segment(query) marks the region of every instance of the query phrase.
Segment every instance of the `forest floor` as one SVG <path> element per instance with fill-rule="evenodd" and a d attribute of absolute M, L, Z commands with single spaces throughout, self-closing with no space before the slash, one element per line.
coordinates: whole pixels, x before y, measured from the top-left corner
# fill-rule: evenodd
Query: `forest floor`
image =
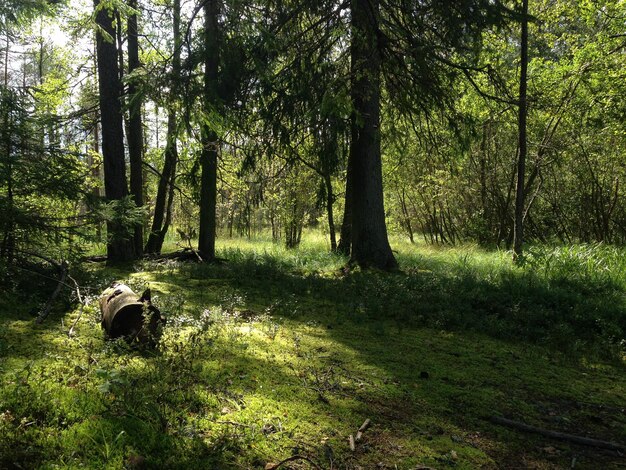
<path fill-rule="evenodd" d="M 394 242 L 402 269 L 399 273 L 344 271 L 345 259 L 328 253 L 323 241 L 312 236 L 299 250 L 288 251 L 268 241 L 220 240 L 218 255 L 228 261 L 213 266 L 153 259 L 114 269 L 86 262 L 75 275 L 88 302 L 71 338 L 67 332 L 81 310 L 76 303 L 58 307 L 41 326 L 35 325 L 32 316 L 51 293 L 53 283 L 16 285 L 13 293 L 0 293 L 0 468 L 139 468 L 270 469 L 291 456 L 280 468 L 365 469 L 585 468 L 594 469 L 625 468 L 626 456 L 615 451 L 586 447 L 504 427 L 488 421 L 498 415 L 546 429 L 625 444 L 626 440 L 626 372 L 623 341 L 626 321 L 626 258 L 622 252 L 605 247 L 578 247 L 532 250 L 522 267 L 512 266 L 508 253 L 468 247 L 440 249 Z M 158 351 L 148 351 L 103 339 L 96 296 L 114 280 L 127 282 L 137 293 L 149 285 L 155 304 L 169 317 Z M 371 424 L 351 451 L 349 441 L 367 418 Z"/>

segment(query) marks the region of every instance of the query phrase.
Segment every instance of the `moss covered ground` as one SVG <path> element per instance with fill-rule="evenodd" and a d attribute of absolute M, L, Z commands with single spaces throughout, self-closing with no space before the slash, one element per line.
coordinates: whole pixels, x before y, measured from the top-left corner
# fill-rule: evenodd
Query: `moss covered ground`
<path fill-rule="evenodd" d="M 508 253 L 469 247 L 440 249 L 394 241 L 402 271 L 395 273 L 345 271 L 345 259 L 328 253 L 322 238 L 309 236 L 300 249 L 288 251 L 268 241 L 220 240 L 218 255 L 228 261 L 213 265 L 153 260 L 113 269 L 94 262 L 73 268 L 88 303 L 70 338 L 67 332 L 81 310 L 76 302 L 58 306 L 42 326 L 34 325 L 33 314 L 55 285 L 34 280 L 0 294 L 0 468 L 269 468 L 290 457 L 280 468 L 366 469 L 473 468 L 625 468 L 626 457 L 618 452 L 590 448 L 494 425 L 487 418 L 498 415 L 548 429 L 620 443 L 626 443 L 626 371 L 624 360 L 624 332 L 626 328 L 626 263 L 622 251 L 606 247 L 532 248 L 521 267 L 513 266 Z M 169 317 L 159 349 L 152 351 L 104 340 L 95 299 L 114 279 L 124 281 L 137 291 L 150 286 L 154 301 Z M 367 418 L 372 423 L 351 451 L 348 440 Z"/>

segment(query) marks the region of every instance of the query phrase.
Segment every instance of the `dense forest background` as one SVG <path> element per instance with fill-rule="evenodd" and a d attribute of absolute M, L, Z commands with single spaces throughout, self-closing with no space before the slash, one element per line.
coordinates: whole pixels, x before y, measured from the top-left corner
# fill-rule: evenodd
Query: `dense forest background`
<path fill-rule="evenodd" d="M 0 0 L 0 468 L 413 469 L 623 469 L 626 434 L 626 99 L 626 1 L 619 0 Z"/>
<path fill-rule="evenodd" d="M 5 2 L 0 13 L 2 44 L 0 190 L 0 259 L 8 265 L 28 251 L 63 260 L 107 243 L 109 259 L 122 260 L 160 251 L 166 236 L 194 244 L 205 259 L 214 258 L 214 238 L 266 234 L 289 247 L 297 247 L 304 229 L 313 228 L 327 235 L 329 249 L 352 253 L 352 260 L 364 266 L 395 267 L 386 231 L 434 244 L 452 244 L 468 241 L 506 248 L 514 246 L 516 220 L 522 222 L 526 241 L 549 243 L 624 243 L 626 239 L 626 203 L 624 197 L 624 81 L 626 7 L 622 2 L 532 1 L 529 5 L 501 2 L 332 2 L 150 1 L 54 2 Z"/>

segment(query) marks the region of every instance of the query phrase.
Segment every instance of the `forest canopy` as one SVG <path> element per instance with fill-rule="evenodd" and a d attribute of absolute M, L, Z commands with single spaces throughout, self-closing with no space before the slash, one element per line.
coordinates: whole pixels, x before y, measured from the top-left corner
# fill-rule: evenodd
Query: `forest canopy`
<path fill-rule="evenodd" d="M 3 2 L 0 11 L 2 43 L 0 190 L 0 259 L 10 265 L 20 253 L 35 251 L 58 259 L 79 256 L 96 244 L 106 244 L 109 262 L 122 261 L 161 251 L 167 236 L 186 241 L 203 260 L 215 259 L 215 238 L 267 233 L 288 247 L 298 246 L 303 230 L 313 228 L 327 235 L 329 249 L 350 255 L 351 263 L 388 269 L 397 266 L 388 239 L 389 232 L 435 244 L 454 244 L 468 241 L 521 251 L 522 242 L 623 244 L 626 240 L 626 205 L 623 192 L 625 32 L 626 5 L 619 1 L 588 2 L 568 1 L 497 2 L 489 1 L 420 2 L 380 0 L 266 2 L 158 0 L 68 1 Z"/>

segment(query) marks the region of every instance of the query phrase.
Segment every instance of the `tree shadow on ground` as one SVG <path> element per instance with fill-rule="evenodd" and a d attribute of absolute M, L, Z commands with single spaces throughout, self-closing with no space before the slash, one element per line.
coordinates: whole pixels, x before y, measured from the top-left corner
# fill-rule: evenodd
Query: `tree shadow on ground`
<path fill-rule="evenodd" d="M 268 313 L 277 318 L 314 328 L 321 344 L 328 338 L 341 344 L 358 360 L 356 370 L 373 368 L 382 379 L 374 378 L 376 393 L 353 392 L 363 406 L 363 417 L 373 411 L 382 424 L 396 433 L 410 433 L 423 443 L 444 429 L 447 437 L 458 431 L 487 451 L 499 462 L 526 466 L 570 464 L 575 456 L 579 465 L 597 465 L 598 458 L 607 464 L 620 457 L 565 444 L 556 449 L 544 439 L 497 428 L 484 421 L 489 415 L 501 415 L 576 434 L 586 434 L 618 442 L 626 440 L 623 363 L 612 359 L 607 367 L 583 367 L 584 358 L 611 358 L 616 346 L 612 343 L 624 330 L 625 307 L 623 293 L 613 285 L 596 285 L 563 279 L 546 281 L 524 272 L 483 273 L 469 266 L 452 266 L 432 260 L 399 274 L 374 273 L 305 273 L 268 255 L 234 259 L 225 265 L 187 265 L 153 270 L 150 278 L 180 290 L 187 299 L 187 310 L 193 312 L 212 304 L 224 304 L 238 298 L 239 308 Z M 344 351 L 331 351 L 329 360 L 342 364 Z M 495 342 L 487 338 L 505 339 L 506 343 Z"/>
<path fill-rule="evenodd" d="M 94 317 L 80 325 L 84 355 L 60 366 L 66 382 L 57 387 L 45 382 L 44 362 L 23 384 L 16 373 L 13 388 L 16 410 L 24 397 L 38 406 L 27 408 L 34 426 L 19 428 L 9 442 L 29 456 L 29 431 L 44 428 L 66 444 L 51 454 L 70 463 L 87 461 L 126 465 L 134 454 L 148 466 L 178 468 L 200 465 L 234 469 L 242 460 L 255 469 L 279 454 L 305 452 L 326 468 L 333 458 L 346 468 L 403 463 L 407 465 L 560 468 L 569 466 L 575 457 L 579 468 L 609 467 L 620 459 L 616 454 L 599 452 L 495 427 L 483 419 L 496 413 L 552 429 L 621 442 L 626 441 L 624 407 L 626 385 L 622 365 L 589 366 L 580 362 L 582 350 L 568 347 L 559 352 L 561 341 L 575 342 L 580 329 L 589 326 L 576 309 L 588 308 L 599 319 L 623 313 L 625 307 L 612 288 L 571 283 L 548 284 L 535 277 L 512 273 L 496 274 L 434 262 L 419 264 L 402 274 L 305 272 L 272 256 L 234 256 L 224 265 L 149 263 L 125 269 L 100 271 L 89 282 L 104 287 L 116 278 L 152 286 L 171 319 L 168 349 L 150 357 L 104 344 Z M 4 349 L 4 357 L 34 361 L 41 352 L 61 358 L 76 354 L 76 342 L 59 345 L 58 330 L 20 330 L 22 346 Z M 368 417 L 374 424 L 353 453 L 347 450 L 346 438 Z M 190 325 L 208 311 L 231 319 L 188 334 Z M 607 354 L 607 347 L 595 345 L 603 333 L 594 326 L 591 332 L 582 332 L 582 344 L 593 346 L 592 354 Z M 96 383 L 110 385 L 110 390 L 94 390 L 92 369 L 104 370 Z M 28 353 L 28 341 L 43 343 L 41 348 Z M 33 376 L 42 376 L 45 386 L 31 385 Z"/>

